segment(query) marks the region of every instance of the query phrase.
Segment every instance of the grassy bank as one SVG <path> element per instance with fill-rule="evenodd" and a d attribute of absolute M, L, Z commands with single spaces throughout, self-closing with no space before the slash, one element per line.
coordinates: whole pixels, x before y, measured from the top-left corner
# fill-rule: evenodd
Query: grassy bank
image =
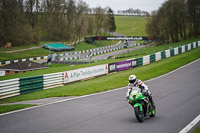
<path fill-rule="evenodd" d="M 158 52 L 172 48 L 178 47 L 184 45 L 188 44 L 192 42 L 195 42 L 200 40 L 200 38 L 191 38 L 189 39 L 180 41 L 180 42 L 175 43 L 171 43 L 167 44 L 166 42 L 166 44 L 152 47 L 147 47 L 133 51 L 130 51 L 130 52 L 118 55 L 115 57 L 119 57 L 132 56 L 134 58 L 143 56 L 152 54 Z"/>
<path fill-rule="evenodd" d="M 115 16 L 115 20 L 116 24 L 117 27 L 116 32 L 120 33 L 124 35 L 131 36 L 146 36 L 145 27 L 148 18 L 144 17 L 134 16 Z"/>
<path fill-rule="evenodd" d="M 132 36 L 146 36 L 145 27 L 145 26 L 147 22 L 147 18 L 145 17 L 127 16 L 115 16 L 116 24 L 117 28 L 116 32 L 118 32 L 125 35 Z M 4 53 L 4 52 L 9 50 L 1 46 L 0 51 L 0 61 L 5 61 L 19 59 L 34 57 L 46 56 L 50 52 L 47 50 L 42 48 L 24 51 L 11 53 Z M 76 51 L 83 50 L 100 47 L 110 45 L 115 43 L 116 42 L 108 41 L 97 41 L 97 43 L 95 44 L 87 44 L 83 42 L 79 43 L 75 46 L 75 49 Z M 40 46 L 45 43 L 55 43 L 53 42 L 42 42 L 38 44 L 31 44 L 24 46 L 12 47 L 12 50 L 16 50 L 34 47 L 36 46 Z M 71 42 L 60 42 L 63 43 L 69 44 Z"/>
<path fill-rule="evenodd" d="M 26 77 L 39 75 L 44 74 L 59 72 L 63 72 L 64 71 L 76 69 L 86 67 L 103 64 L 111 63 L 120 61 L 128 59 L 129 58 L 124 58 L 120 59 L 114 59 L 116 60 L 110 59 L 104 60 L 100 60 L 96 63 L 86 64 L 82 65 L 78 65 L 70 66 L 72 65 L 55 64 L 51 66 L 48 66 L 51 68 L 45 69 L 34 71 L 23 73 L 11 75 L 7 75 L 7 76 L 0 77 L 0 80 L 12 79 L 15 78 Z M 119 57 L 127 56 L 131 55 L 133 57 L 128 57 L 131 58 L 142 57 L 142 56 L 155 53 L 156 52 L 164 50 L 169 49 L 169 47 L 175 47 L 188 44 L 189 43 L 194 42 L 200 40 L 200 38 L 193 38 L 185 40 L 184 40 L 180 42 L 176 43 L 174 43 L 166 44 L 154 47 L 144 48 L 133 51 L 125 54 L 119 55 Z"/>
<path fill-rule="evenodd" d="M 3 113 L 9 112 L 12 111 L 26 108 L 34 106 L 35 106 L 37 105 L 30 104 L 26 105 L 22 104 L 18 104 L 16 105 L 0 105 L 0 114 Z"/>
<path fill-rule="evenodd" d="M 22 59 L 26 58 L 37 57 L 47 56 L 49 54 L 49 50 L 47 50 L 43 48 L 34 49 L 30 50 L 22 51 L 10 53 L 5 53 L 6 48 L 0 48 L 0 61 L 6 61 L 18 59 Z M 117 43 L 117 41 L 98 41 L 94 44 L 88 44 L 84 42 L 79 42 L 81 43 L 76 44 L 75 49 L 75 51 L 78 51 L 91 49 L 95 48 L 102 47 L 110 45 Z M 14 49 L 24 49 L 23 45 L 18 47 L 11 48 Z M 31 46 L 25 46 L 25 48 L 29 48 L 34 45 L 29 45 Z M 61 52 L 55 52 L 51 51 L 51 53 L 63 53 Z"/>
<path fill-rule="evenodd" d="M 186 53 L 171 57 L 158 62 L 156 62 L 146 66 L 138 67 L 123 71 L 113 74 L 92 79 L 91 80 L 83 81 L 72 84 L 68 84 L 62 87 L 53 88 L 48 90 L 44 90 L 32 93 L 6 99 L 2 100 L 1 99 L 1 103 L 15 102 L 19 101 L 23 101 L 50 97 L 71 96 L 78 96 L 83 95 L 100 92 L 117 88 L 122 87 L 127 85 L 128 81 L 127 79 L 129 75 L 133 73 L 137 75 L 139 79 L 143 80 L 147 80 L 164 74 L 169 72 L 180 67 L 193 61 L 200 58 L 200 48 L 199 48 L 186 52 Z M 104 84 L 104 86 L 101 85 Z"/>
<path fill-rule="evenodd" d="M 81 43 L 76 44 L 75 49 L 75 51 L 79 51 L 91 49 L 101 47 L 107 46 L 113 44 L 115 44 L 119 41 L 96 41 L 95 44 L 88 44 L 84 42 L 79 42 Z"/>
<path fill-rule="evenodd" d="M 199 126 L 191 133 L 200 133 L 200 126 Z"/>

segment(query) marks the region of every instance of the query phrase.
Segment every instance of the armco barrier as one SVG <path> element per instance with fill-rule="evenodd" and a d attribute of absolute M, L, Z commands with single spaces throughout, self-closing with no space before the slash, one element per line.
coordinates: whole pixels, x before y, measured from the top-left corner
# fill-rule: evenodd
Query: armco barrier
<path fill-rule="evenodd" d="M 44 85 L 44 89 L 55 88 L 53 87 L 63 86 L 64 82 L 63 84 L 64 78 L 64 72 L 60 72 L 58 73 L 44 74 L 43 77 Z"/>
<path fill-rule="evenodd" d="M 174 56 L 175 55 L 174 50 L 175 49 L 170 49 L 170 56 Z"/>
<path fill-rule="evenodd" d="M 182 52 L 182 47 L 178 47 L 178 54 L 181 54 Z"/>
<path fill-rule="evenodd" d="M 195 47 L 193 43 L 191 43 L 191 49 L 195 49 L 193 48 Z"/>
<path fill-rule="evenodd" d="M 31 61 L 44 59 L 48 59 L 48 56 L 44 56 L 42 57 L 37 57 L 22 59 L 15 60 L 9 61 L 4 61 L 0 62 L 0 66 L 3 65 L 5 65 L 17 62 Z M 83 51 L 70 52 L 61 54 L 58 55 L 62 57 L 64 56 L 75 55 L 77 55 L 71 58 L 65 58 L 61 60 L 74 60 L 79 59 L 79 54 L 84 53 L 85 53 L 85 50 Z M 101 49 L 105 49 L 113 47 L 118 45 L 122 42 L 120 40 L 118 43 L 111 45 L 103 47 L 100 48 Z M 99 48 L 96 48 L 97 49 L 92 49 L 88 50 L 88 52 L 97 51 Z"/>
<path fill-rule="evenodd" d="M 152 63 L 156 61 L 156 60 L 155 56 L 156 58 L 155 54 L 151 54 L 153 55 L 150 55 L 150 63 Z"/>
<path fill-rule="evenodd" d="M 161 51 L 161 59 L 165 59 L 166 58 L 166 54 L 165 51 Z"/>
<path fill-rule="evenodd" d="M 34 76 L 30 77 L 22 78 L 19 79 L 20 83 L 20 94 L 24 94 L 29 93 L 40 90 L 44 89 L 43 88 L 43 75 L 39 76 Z"/>
<path fill-rule="evenodd" d="M 14 79 L 1 81 L 0 82 L 0 99 L 2 99 L 15 96 L 20 95 L 19 91 L 20 93 L 19 82 L 19 78 Z"/>
<path fill-rule="evenodd" d="M 38 60 L 45 59 L 49 58 L 46 56 L 42 56 L 44 57 L 39 57 L 29 58 L 16 60 L 8 61 L 4 61 L 0 62 L 0 65 L 4 65 L 18 62 L 31 61 Z"/>
<path fill-rule="evenodd" d="M 158 61 L 161 60 L 161 52 L 159 52 L 155 53 L 156 58 L 155 56 L 156 60 L 154 61 Z"/>
<path fill-rule="evenodd" d="M 148 55 L 146 56 L 144 56 L 143 59 L 143 64 L 141 65 L 146 65 L 150 63 L 150 56 Z"/>
<path fill-rule="evenodd" d="M 72 60 L 81 58 L 79 56 L 79 54 L 84 53 L 94 52 L 90 55 L 92 56 L 108 52 L 109 52 L 112 50 L 105 50 L 109 48 L 110 49 L 111 47 L 113 52 L 115 50 L 122 49 L 123 47 L 124 46 L 119 46 L 118 45 L 122 43 L 121 42 L 120 40 L 118 43 L 111 45 L 103 47 L 96 48 L 82 51 L 74 52 L 72 52 L 61 54 L 58 55 L 61 56 L 61 61 L 64 60 Z M 77 55 L 73 58 L 69 58 L 65 56 L 69 56 L 70 55 Z M 85 55 L 85 58 L 88 58 L 88 55 Z M 116 47 L 117 46 L 119 47 L 115 48 L 112 47 Z M 100 50 L 99 54 L 97 51 L 99 51 Z"/>
<path fill-rule="evenodd" d="M 188 51 L 191 50 L 191 44 L 188 44 Z"/>
<path fill-rule="evenodd" d="M 47 89 L 59 86 L 63 86 L 65 84 L 89 78 L 102 75 L 113 72 L 125 70 L 133 67 L 146 65 L 159 60 L 164 59 L 171 56 L 183 53 L 194 48 L 200 47 L 200 41 L 189 44 L 171 49 L 159 52 L 139 58 L 124 61 L 113 63 L 101 65 L 85 68 L 63 72 L 47 74 L 42 75 L 23 78 L 19 78 L 8 80 L 0 81 L 0 99 L 2 99 L 10 97 L 28 93 L 33 92 L 38 90 Z"/>
<path fill-rule="evenodd" d="M 186 52 L 185 51 L 185 46 L 182 46 L 182 53 Z"/>
<path fill-rule="evenodd" d="M 174 55 L 177 55 L 178 53 L 178 47 L 174 48 Z"/>
<path fill-rule="evenodd" d="M 165 57 L 167 58 L 171 56 L 170 54 L 170 50 L 165 50 Z"/>
<path fill-rule="evenodd" d="M 188 50 L 188 45 L 185 45 L 185 52 L 189 51 Z"/>
<path fill-rule="evenodd" d="M 137 66 L 142 66 L 143 64 L 143 58 L 141 57 L 142 58 L 137 58 L 136 61 Z"/>

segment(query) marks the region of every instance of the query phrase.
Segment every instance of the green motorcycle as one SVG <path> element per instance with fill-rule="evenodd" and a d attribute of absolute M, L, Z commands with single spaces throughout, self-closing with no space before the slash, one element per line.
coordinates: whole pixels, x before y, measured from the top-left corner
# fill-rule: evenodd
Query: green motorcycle
<path fill-rule="evenodd" d="M 151 102 L 150 102 L 148 97 L 144 95 L 143 94 L 139 88 L 134 87 L 134 89 L 133 87 L 129 97 L 129 103 L 134 107 L 135 115 L 137 119 L 139 122 L 143 122 L 144 121 L 144 117 L 151 116 L 149 117 L 154 117 L 156 113 L 156 112 L 155 108 L 152 107 Z"/>

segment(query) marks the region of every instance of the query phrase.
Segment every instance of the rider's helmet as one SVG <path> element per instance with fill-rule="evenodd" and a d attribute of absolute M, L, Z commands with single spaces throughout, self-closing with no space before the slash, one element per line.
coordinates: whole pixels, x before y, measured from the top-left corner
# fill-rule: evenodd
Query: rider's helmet
<path fill-rule="evenodd" d="M 138 78 L 134 75 L 130 75 L 129 78 L 129 83 L 135 84 L 135 83 L 137 79 Z"/>

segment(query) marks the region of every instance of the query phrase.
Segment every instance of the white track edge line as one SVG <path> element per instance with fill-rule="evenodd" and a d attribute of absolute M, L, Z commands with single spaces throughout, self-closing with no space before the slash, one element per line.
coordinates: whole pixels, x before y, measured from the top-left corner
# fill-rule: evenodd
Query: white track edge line
<path fill-rule="evenodd" d="M 50 103 L 45 104 L 32 107 L 23 109 L 21 109 L 14 111 L 9 112 L 0 114 L 0 118 L 2 116 L 11 114 L 19 112 L 28 110 L 41 107 L 46 106 L 53 104 L 59 103 L 72 100 L 78 99 L 91 96 L 103 94 L 111 92 L 116 91 L 123 89 L 127 88 L 125 87 L 127 86 L 123 87 L 112 90 L 102 92 L 91 94 L 86 95 L 72 98 L 62 100 Z M 198 59 L 194 61 L 189 63 L 190 64 L 187 64 L 176 69 L 170 72 L 165 74 L 152 79 L 147 80 L 144 82 L 147 82 L 163 77 L 168 75 L 179 70 L 192 64 L 200 60 L 200 59 Z"/>
<path fill-rule="evenodd" d="M 185 133 L 189 132 L 192 128 L 193 127 L 200 121 L 200 113 L 195 119 L 184 128 L 178 133 Z"/>

